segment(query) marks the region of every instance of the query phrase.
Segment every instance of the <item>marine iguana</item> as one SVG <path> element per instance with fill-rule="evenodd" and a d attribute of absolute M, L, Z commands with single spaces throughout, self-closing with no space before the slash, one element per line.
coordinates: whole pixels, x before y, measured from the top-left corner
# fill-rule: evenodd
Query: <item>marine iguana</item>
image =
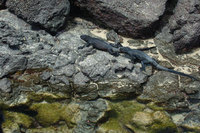
<path fill-rule="evenodd" d="M 117 56 L 119 56 L 119 48 L 123 46 L 118 42 L 119 43 L 115 44 L 109 43 L 104 41 L 104 40 L 96 38 L 86 35 L 81 35 L 80 38 L 86 42 L 87 42 L 86 47 L 90 46 L 91 45 L 95 48 L 100 50 L 107 51 L 112 55 Z M 137 50 L 148 50 L 156 47 L 151 47 L 149 48 L 142 48 Z M 80 49 L 86 46 L 82 46 L 82 47 L 77 48 Z"/>
<path fill-rule="evenodd" d="M 158 69 L 165 71 L 166 71 L 177 74 L 188 77 L 194 80 L 200 81 L 200 80 L 194 77 L 184 73 L 180 72 L 170 69 L 169 69 L 158 64 L 155 60 L 155 59 L 152 58 L 142 51 L 134 49 L 132 49 L 128 47 L 120 47 L 119 49 L 120 53 L 124 53 L 129 55 L 133 60 L 138 59 L 141 63 L 142 67 L 141 68 L 142 71 L 146 71 L 145 70 L 146 65 L 149 65 L 150 64 L 154 66 Z"/>
<path fill-rule="evenodd" d="M 112 46 L 111 44 L 104 41 L 100 39 L 88 36 L 89 35 L 81 35 L 80 38 L 86 42 L 87 42 L 86 47 L 89 47 L 91 45 L 95 48 L 100 50 L 107 51 L 112 55 L 118 56 L 119 54 L 119 49 Z M 83 46 L 84 47 L 79 47 L 79 49 L 85 47 Z"/>

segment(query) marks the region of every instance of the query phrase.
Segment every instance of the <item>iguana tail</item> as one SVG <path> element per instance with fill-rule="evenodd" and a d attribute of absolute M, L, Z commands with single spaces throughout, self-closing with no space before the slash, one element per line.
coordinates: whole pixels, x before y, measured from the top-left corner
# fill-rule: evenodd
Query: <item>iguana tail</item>
<path fill-rule="evenodd" d="M 142 48 L 136 49 L 142 51 L 149 50 L 157 47 L 154 46 L 152 47 Z"/>
<path fill-rule="evenodd" d="M 154 60 L 153 64 L 156 68 L 161 70 L 166 71 L 177 74 L 188 77 L 194 80 L 199 81 L 200 81 L 200 80 L 190 75 L 180 72 L 170 69 L 167 68 L 160 65 L 155 61 Z"/>

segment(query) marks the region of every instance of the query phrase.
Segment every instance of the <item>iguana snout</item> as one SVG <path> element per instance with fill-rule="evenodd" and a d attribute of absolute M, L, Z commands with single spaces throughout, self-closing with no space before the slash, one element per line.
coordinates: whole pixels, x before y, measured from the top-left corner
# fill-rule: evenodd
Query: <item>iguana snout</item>
<path fill-rule="evenodd" d="M 85 41 L 87 42 L 92 38 L 90 36 L 86 35 L 81 35 L 80 38 Z"/>

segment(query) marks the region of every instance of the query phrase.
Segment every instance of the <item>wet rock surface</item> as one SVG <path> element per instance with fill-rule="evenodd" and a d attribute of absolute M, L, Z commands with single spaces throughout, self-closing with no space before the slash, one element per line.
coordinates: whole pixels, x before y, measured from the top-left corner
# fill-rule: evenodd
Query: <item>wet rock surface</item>
<path fill-rule="evenodd" d="M 102 99 L 99 99 L 95 101 L 88 101 L 79 103 L 81 104 L 80 107 L 81 113 L 80 115 L 82 116 L 79 122 L 78 121 L 78 125 L 74 130 L 75 133 L 82 133 L 86 132 L 90 133 L 95 132 L 95 127 L 96 127 L 98 122 L 105 117 L 107 109 L 109 111 L 107 101 Z"/>
<path fill-rule="evenodd" d="M 8 113 L 5 113 L 6 119 L 14 117 L 12 112 L 8 110 L 12 110 L 17 113 L 19 121 L 5 121 L 3 126 L 5 131 L 16 131 L 25 130 L 28 132 L 36 132 L 39 125 L 43 127 L 43 132 L 54 130 L 48 127 L 59 123 L 58 130 L 70 131 L 72 129 L 77 132 L 81 130 L 86 131 L 90 128 L 91 132 L 93 132 L 98 122 L 104 114 L 108 104 L 98 102 L 98 100 L 94 102 L 94 107 L 89 103 L 82 104 L 81 108 L 88 106 L 87 110 L 81 111 L 80 113 L 88 113 L 88 117 L 85 118 L 78 116 L 72 119 L 81 119 L 70 123 L 72 122 L 65 121 L 64 112 L 68 113 L 69 110 L 65 108 L 65 105 L 55 102 L 60 102 L 62 101 L 71 105 L 71 96 L 81 100 L 94 100 L 99 99 L 99 97 L 111 99 L 126 99 L 130 95 L 135 96 L 141 94 L 141 88 L 140 83 L 147 81 L 147 75 L 143 74 L 127 58 L 119 56 L 120 57 L 115 57 L 105 52 L 93 49 L 92 47 L 80 49 L 77 48 L 86 44 L 78 37 L 82 34 L 89 32 L 88 30 L 79 25 L 72 30 L 63 33 L 55 38 L 44 31 L 33 31 L 29 29 L 17 27 L 3 20 L 0 21 L 1 29 L 1 65 L 1 80 L 2 102 Z M 127 82 L 130 80 L 135 83 L 124 83 L 121 87 L 117 85 L 122 81 L 118 81 L 118 76 L 125 78 L 127 78 Z M 106 83 L 102 82 L 106 79 L 114 79 L 116 82 L 108 82 L 110 87 L 106 89 L 104 88 Z M 87 124 L 89 119 L 93 123 L 88 128 Z M 24 115 L 28 123 L 22 123 Z M 25 113 L 28 109 L 28 112 L 33 112 L 33 116 Z M 110 95 L 105 93 L 110 91 L 115 92 Z M 101 111 L 99 108 L 105 106 Z M 63 129 L 63 128 L 66 124 L 67 128 Z M 79 110 L 75 109 L 72 106 L 72 110 Z M 35 128 L 30 129 L 31 125 Z M 55 111 L 61 113 L 55 114 Z M 134 74 L 138 72 L 138 76 Z M 11 122 L 12 126 L 8 126 Z M 114 88 L 114 83 L 117 83 Z M 63 95 L 58 95 L 59 92 Z M 52 115 L 50 118 L 45 118 Z M 40 102 L 45 101 L 44 104 Z M 91 82 L 97 82 L 94 84 Z M 33 94 L 37 92 L 39 94 Z M 24 125 L 21 127 L 18 125 Z"/>
<path fill-rule="evenodd" d="M 2 127 L 4 132 L 26 132 L 30 133 L 43 132 L 74 132 L 78 133 L 109 132 L 169 132 L 188 131 L 199 132 L 199 117 L 196 117 L 199 113 L 200 86 L 198 81 L 193 81 L 186 77 L 180 76 L 166 72 L 158 71 L 151 66 L 147 68 L 147 72 L 141 72 L 141 62 L 132 61 L 125 55 L 121 55 L 117 57 L 111 55 L 107 52 L 102 51 L 89 47 L 79 48 L 86 43 L 80 39 L 80 35 L 85 34 L 97 37 L 98 33 L 94 33 L 94 29 L 102 30 L 92 23 L 79 18 L 75 18 L 69 23 L 68 27 L 58 34 L 54 36 L 41 29 L 33 30 L 31 25 L 18 18 L 7 10 L 1 10 L 0 15 L 0 106 L 5 117 Z M 162 65 L 180 71 L 189 73 L 196 77 L 200 76 L 199 69 L 199 52 L 195 50 L 192 54 L 176 55 L 173 49 L 173 45 L 168 42 L 173 38 L 168 27 L 154 39 L 148 40 L 139 40 L 123 38 L 112 31 L 107 35 L 107 39 L 116 42 L 124 42 L 123 45 L 137 48 L 153 46 L 156 44 L 156 48 L 145 52 L 156 59 Z M 153 23 L 162 15 L 161 9 L 166 1 L 158 1 L 164 4 L 154 11 L 161 10 L 156 14 L 150 14 L 156 16 L 147 21 L 148 24 Z M 145 1 L 135 2 L 139 7 Z M 173 116 L 182 116 L 177 118 Z M 142 20 L 147 18 L 141 18 Z M 150 5 L 152 6 L 156 3 Z"/>
<path fill-rule="evenodd" d="M 177 132 L 177 130 L 176 126 L 168 116 L 167 114 L 166 114 L 162 111 L 155 111 L 156 106 L 151 106 L 151 108 L 148 107 L 148 105 L 146 106 L 143 104 L 138 103 L 135 101 L 124 101 L 122 102 L 116 102 L 112 103 L 112 102 L 109 103 L 110 109 L 111 110 L 107 111 L 108 116 L 108 120 L 100 125 L 98 129 L 97 128 L 97 132 L 104 133 L 111 131 L 110 132 L 160 132 L 169 132 L 167 131 L 173 132 Z M 163 127 L 161 130 L 159 126 Z"/>

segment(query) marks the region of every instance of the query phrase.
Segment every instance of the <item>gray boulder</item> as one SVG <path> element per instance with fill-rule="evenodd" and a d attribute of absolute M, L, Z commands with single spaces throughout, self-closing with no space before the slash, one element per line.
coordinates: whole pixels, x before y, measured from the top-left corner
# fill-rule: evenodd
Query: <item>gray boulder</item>
<path fill-rule="evenodd" d="M 110 80 L 103 82 L 99 82 L 98 85 L 98 95 L 103 98 L 114 100 L 122 100 L 131 98 L 135 98 L 136 97 L 142 93 L 142 89 L 141 85 L 137 82 L 131 81 L 127 79 L 119 79 L 115 80 Z"/>
<path fill-rule="evenodd" d="M 41 27 L 53 33 L 57 32 L 60 28 L 62 28 L 65 23 L 66 20 L 70 10 L 70 4 L 68 0 L 63 0 L 59 1 L 53 0 L 33 0 L 25 1 L 15 0 L 17 1 L 8 0 L 6 3 L 6 5 L 11 12 L 15 14 L 19 17 L 36 26 L 37 27 Z"/>
<path fill-rule="evenodd" d="M 84 85 L 89 82 L 89 78 L 84 75 L 84 74 L 80 72 L 78 73 L 74 76 L 74 80 L 73 81 L 75 85 Z"/>
<path fill-rule="evenodd" d="M 0 9 L 4 7 L 5 5 L 5 0 L 0 0 Z"/>
<path fill-rule="evenodd" d="M 200 111 L 198 110 L 199 111 L 195 111 L 189 112 L 180 124 L 181 127 L 187 131 L 189 130 L 190 131 L 196 132 L 200 132 Z"/>
<path fill-rule="evenodd" d="M 11 90 L 11 82 L 6 78 L 2 78 L 4 79 L 0 79 L 0 90 L 4 92 L 10 92 Z"/>
<path fill-rule="evenodd" d="M 0 21 L 4 21 L 6 23 L 10 25 L 16 29 L 24 29 L 28 30 L 28 29 L 30 30 L 31 29 L 31 25 L 27 24 L 26 22 L 21 19 L 20 19 L 15 15 L 11 13 L 6 9 L 7 10 L 1 10 L 0 13 Z"/>
<path fill-rule="evenodd" d="M 96 123 L 101 121 L 102 119 L 106 117 L 106 111 L 109 110 L 108 104 L 106 100 L 102 99 L 98 99 L 95 101 L 88 101 L 82 102 L 80 103 L 81 117 L 76 128 L 75 128 L 73 132 L 76 133 L 94 133 L 95 131 Z"/>
<path fill-rule="evenodd" d="M 0 57 L 0 78 L 2 78 L 2 77 L 14 72 L 19 71 L 17 70 L 22 70 L 26 69 L 27 64 L 27 60 L 28 61 L 26 57 L 22 55 L 5 55 L 1 54 Z"/>
<path fill-rule="evenodd" d="M 143 38 L 152 36 L 157 28 L 159 19 L 163 14 L 164 13 L 167 0 L 139 0 L 141 1 L 135 0 L 127 0 L 123 1 L 119 0 L 112 1 L 104 0 L 77 0 L 74 2 L 76 6 L 80 7 L 82 11 L 83 10 L 89 12 L 90 15 L 94 17 L 94 19 L 101 22 L 102 24 L 115 30 L 119 33 L 133 37 L 139 38 Z"/>
<path fill-rule="evenodd" d="M 200 13 L 199 15 L 200 10 L 199 5 L 200 7 L 200 1 L 198 0 L 179 0 L 175 9 L 174 14 L 170 19 L 169 22 L 169 27 L 171 31 L 172 35 L 173 33 L 172 41 L 174 45 L 176 53 L 179 53 L 189 51 L 192 49 L 190 48 L 199 47 L 200 45 Z"/>
<path fill-rule="evenodd" d="M 17 50 L 15 49 L 19 49 L 20 45 L 25 44 L 23 43 L 27 43 L 26 42 L 23 37 L 24 37 L 22 32 L 16 30 L 12 27 L 7 24 L 5 23 L 7 22 L 1 21 L 0 22 L 0 46 L 7 45 L 8 45 L 9 48 Z"/>
<path fill-rule="evenodd" d="M 184 100 L 184 96 L 183 89 L 179 88 L 177 75 L 166 72 L 158 71 L 155 75 L 151 76 L 149 80 L 145 86 L 142 94 L 138 98 L 139 101 L 152 101 L 158 103 L 159 105 L 163 105 L 163 107 L 167 110 L 179 110 L 186 109 L 189 107 L 188 102 Z"/>

